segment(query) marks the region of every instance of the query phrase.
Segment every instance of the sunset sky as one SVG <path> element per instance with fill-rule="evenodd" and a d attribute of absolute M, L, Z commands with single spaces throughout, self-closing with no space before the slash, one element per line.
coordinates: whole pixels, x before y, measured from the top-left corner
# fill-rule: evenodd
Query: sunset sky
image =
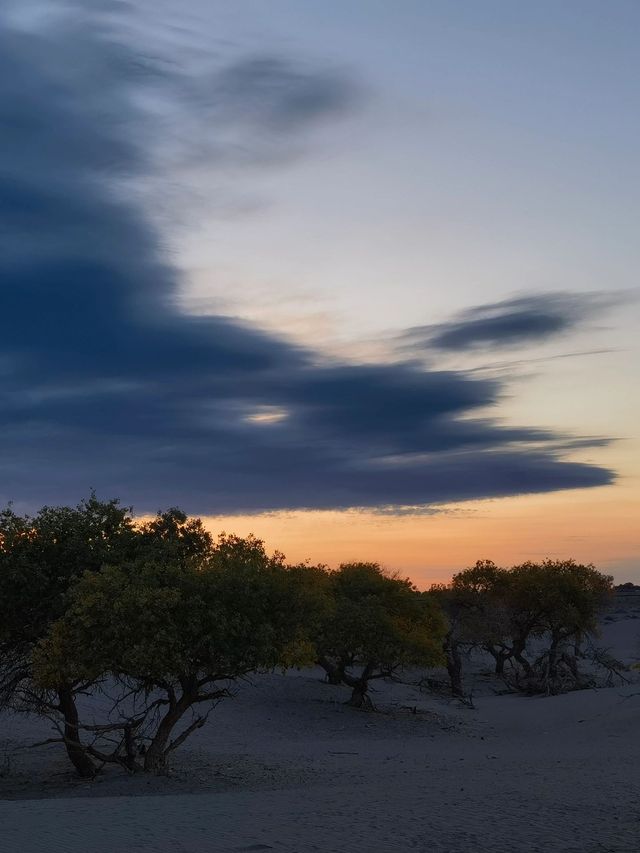
<path fill-rule="evenodd" d="M 640 5 L 634 0 L 556 2 L 383 0 L 181 0 L 45 2 L 5 2 L 0 13 L 0 418 L 0 500 L 30 511 L 45 503 L 75 503 L 94 487 L 100 497 L 118 496 L 142 515 L 174 504 L 207 519 L 213 530 L 257 534 L 294 561 L 378 560 L 427 586 L 484 557 L 506 565 L 549 556 L 592 562 L 621 581 L 640 581 L 640 289 L 640 156 Z"/>

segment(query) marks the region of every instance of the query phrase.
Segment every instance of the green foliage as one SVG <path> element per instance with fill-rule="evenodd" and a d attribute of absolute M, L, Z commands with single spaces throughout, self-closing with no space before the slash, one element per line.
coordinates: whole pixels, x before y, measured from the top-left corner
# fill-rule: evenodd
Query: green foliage
<path fill-rule="evenodd" d="M 136 697 L 135 712 L 121 724 L 123 736 L 115 751 L 107 755 L 90 745 L 91 754 L 105 761 L 117 761 L 131 770 L 140 769 L 133 732 L 149 741 L 143 768 L 156 771 L 164 767 L 168 754 L 205 721 L 208 711 L 194 719 L 173 741 L 170 735 L 183 716 L 202 703 L 213 704 L 226 695 L 228 684 L 237 678 L 260 670 L 307 664 L 313 660 L 313 648 L 308 636 L 313 599 L 300 571 L 288 569 L 279 553 L 269 558 L 260 539 L 223 536 L 201 554 L 176 548 L 173 533 L 165 560 L 143 558 L 84 574 L 70 590 L 68 608 L 37 648 L 34 655 L 34 673 L 38 686 L 48 690 L 60 683 L 94 683 L 107 678 L 113 684 L 126 685 L 126 692 Z M 109 719 L 103 725 L 112 731 Z"/>
<path fill-rule="evenodd" d="M 222 536 L 207 559 L 186 564 L 141 560 L 119 566 L 108 566 L 96 573 L 86 573 L 73 588 L 67 613 L 54 626 L 49 637 L 41 644 L 37 657 L 37 675 L 44 687 L 57 683 L 58 679 L 79 680 L 94 679 L 106 674 L 139 678 L 147 687 L 191 679 L 212 681 L 230 678 L 261 669 L 307 662 L 310 653 L 305 634 L 305 591 L 279 559 L 268 557 L 260 540 Z"/>
<path fill-rule="evenodd" d="M 598 612 L 613 591 L 613 578 L 602 574 L 592 565 L 579 564 L 572 560 L 546 560 L 539 564 L 527 562 L 513 568 L 509 574 L 509 598 L 515 614 L 526 614 L 530 620 L 535 622 L 533 633 L 540 635 L 546 632 L 566 638 L 596 631 Z"/>
<path fill-rule="evenodd" d="M 498 567 L 492 560 L 481 560 L 476 562 L 474 566 L 454 575 L 451 584 L 451 589 L 461 593 L 474 594 L 478 596 L 494 594 L 504 586 L 505 576 L 505 570 Z"/>
<path fill-rule="evenodd" d="M 122 507 L 117 500 L 102 502 L 93 493 L 75 507 L 44 507 L 34 516 L 19 516 L 10 506 L 0 513 L 0 704 L 10 704 L 15 708 L 63 718 L 62 739 L 72 762 L 81 775 L 91 778 L 96 768 L 78 746 L 78 717 L 75 701 L 76 684 L 61 682 L 49 693 L 37 689 L 33 681 L 33 649 L 47 634 L 51 625 L 67 610 L 69 589 L 84 572 L 97 572 L 105 562 L 121 563 L 135 554 L 136 531 L 129 508 Z"/>
<path fill-rule="evenodd" d="M 525 678 L 529 690 L 538 677 L 541 666 L 545 671 L 545 691 L 554 692 L 553 681 L 561 652 L 560 645 L 570 639 L 577 644 L 585 635 L 596 632 L 598 612 L 612 590 L 612 578 L 599 573 L 594 566 L 579 564 L 572 560 L 546 560 L 540 563 L 527 562 L 509 569 L 499 568 L 489 561 L 480 561 L 474 566 L 454 576 L 450 585 L 432 590 L 446 612 L 449 624 L 445 647 L 453 687 L 455 676 L 456 690 L 460 689 L 460 647 L 481 646 L 495 657 L 497 674 L 506 674 L 505 664 L 510 663 L 509 676 L 515 685 L 523 684 Z M 577 661 L 563 653 L 573 679 L 577 682 Z M 533 651 L 534 639 L 538 646 L 538 657 Z"/>
<path fill-rule="evenodd" d="M 479 630 L 483 642 L 489 643 L 510 638 L 525 640 L 530 636 L 540 636 L 547 632 L 561 632 L 565 637 L 596 630 L 597 613 L 612 589 L 612 578 L 599 573 L 594 566 L 579 564 L 572 560 L 546 560 L 540 563 L 527 562 L 508 570 L 499 568 L 489 561 L 479 562 L 473 567 L 455 575 L 448 590 L 449 601 L 470 613 L 469 623 Z"/>
<path fill-rule="evenodd" d="M 479 643 L 491 648 L 502 643 L 505 637 L 513 635 L 513 623 L 516 613 L 511 604 L 510 596 L 509 571 L 498 566 L 490 560 L 480 560 L 474 566 L 454 575 L 451 583 L 442 594 L 443 606 L 448 613 L 455 636 L 459 641 L 468 644 Z"/>
<path fill-rule="evenodd" d="M 9 507 L 0 513 L 0 644 L 13 647 L 37 642 L 46 632 L 50 623 L 63 614 L 66 606 L 66 595 L 69 587 L 84 571 L 96 571 L 106 562 L 118 562 L 132 553 L 134 526 L 129 508 L 122 507 L 117 500 L 102 502 L 93 494 L 75 507 L 44 507 L 34 516 L 19 516 Z"/>
<path fill-rule="evenodd" d="M 350 563 L 341 565 L 338 571 L 329 573 L 326 580 L 326 592 L 329 602 L 316 639 L 318 659 L 333 680 L 339 680 L 365 694 L 369 680 L 387 675 L 404 666 L 431 666 L 441 661 L 441 644 L 445 626 L 439 609 L 432 599 L 418 591 L 408 580 L 385 573 L 379 565 L 374 563 Z"/>
<path fill-rule="evenodd" d="M 146 559 L 160 559 L 185 565 L 191 562 L 197 563 L 210 556 L 213 548 L 213 538 L 199 518 L 190 518 L 181 509 L 173 507 L 164 512 L 159 512 L 152 520 L 136 525 L 136 550 L 138 555 Z"/>

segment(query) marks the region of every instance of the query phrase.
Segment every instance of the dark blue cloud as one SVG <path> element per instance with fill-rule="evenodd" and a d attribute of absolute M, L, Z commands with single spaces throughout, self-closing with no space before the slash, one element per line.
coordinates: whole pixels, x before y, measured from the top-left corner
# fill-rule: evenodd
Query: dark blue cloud
<path fill-rule="evenodd" d="M 439 325 L 415 327 L 407 331 L 403 337 L 405 343 L 410 347 L 429 347 L 442 350 L 460 351 L 476 349 L 522 346 L 547 340 L 573 330 L 583 322 L 610 307 L 615 298 L 610 295 L 563 293 L 544 293 L 478 306 L 464 311 L 453 320 Z"/>
<path fill-rule="evenodd" d="M 334 74 L 300 69 L 282 58 L 249 57 L 211 74 L 207 81 L 191 81 L 179 68 L 139 59 L 111 30 L 76 19 L 75 24 L 26 33 L 0 25 L 0 498 L 32 502 L 74 501 L 92 485 L 103 494 L 117 494 L 143 511 L 176 502 L 198 513 L 305 507 L 380 506 L 429 503 L 607 484 L 614 475 L 600 467 L 564 461 L 558 437 L 534 428 L 509 428 L 472 414 L 498 401 L 502 390 L 498 382 L 452 371 L 424 371 L 410 364 L 379 365 L 323 364 L 320 355 L 227 317 L 190 317 L 174 307 L 179 278 L 131 185 L 131 178 L 153 178 L 154 121 L 141 106 L 145 94 L 179 100 L 175 116 L 184 115 L 186 104 L 211 116 L 214 134 L 222 122 L 251 121 L 246 144 L 259 156 L 262 137 L 282 136 L 284 147 L 310 124 L 337 115 L 354 103 L 354 85 Z M 270 422 L 258 416 L 275 410 L 281 417 Z M 213 140 L 210 151 L 219 158 L 222 150 Z"/>

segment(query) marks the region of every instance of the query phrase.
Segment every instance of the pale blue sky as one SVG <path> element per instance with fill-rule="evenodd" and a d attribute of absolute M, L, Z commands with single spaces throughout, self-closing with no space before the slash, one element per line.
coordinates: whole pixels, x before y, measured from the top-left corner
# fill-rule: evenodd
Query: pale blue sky
<path fill-rule="evenodd" d="M 318 336 L 359 337 L 410 324 L 440 319 L 452 310 L 524 291 L 629 289 L 637 287 L 638 158 L 640 6 L 630 3 L 588 3 L 280 2 L 207 3 L 190 0 L 188 13 L 166 17 L 190 30 L 180 37 L 220 57 L 256 53 L 281 55 L 350 73 L 362 89 L 362 101 L 353 113 L 309 133 L 296 162 L 242 173 L 213 165 L 191 173 L 199 198 L 185 197 L 185 234 L 179 244 L 183 263 L 192 268 L 190 294 L 237 303 L 239 311 L 264 320 L 323 314 L 326 322 L 316 326 Z M 203 227 L 196 231 L 188 210 Z"/>

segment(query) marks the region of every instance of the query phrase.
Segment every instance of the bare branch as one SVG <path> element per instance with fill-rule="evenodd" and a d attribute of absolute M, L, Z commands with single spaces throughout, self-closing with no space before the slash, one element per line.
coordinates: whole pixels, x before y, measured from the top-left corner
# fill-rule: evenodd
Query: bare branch
<path fill-rule="evenodd" d="M 177 737 L 168 745 L 164 752 L 165 756 L 182 744 L 195 730 L 202 727 L 206 722 L 211 710 L 211 709 L 205 714 L 198 717 Z"/>

